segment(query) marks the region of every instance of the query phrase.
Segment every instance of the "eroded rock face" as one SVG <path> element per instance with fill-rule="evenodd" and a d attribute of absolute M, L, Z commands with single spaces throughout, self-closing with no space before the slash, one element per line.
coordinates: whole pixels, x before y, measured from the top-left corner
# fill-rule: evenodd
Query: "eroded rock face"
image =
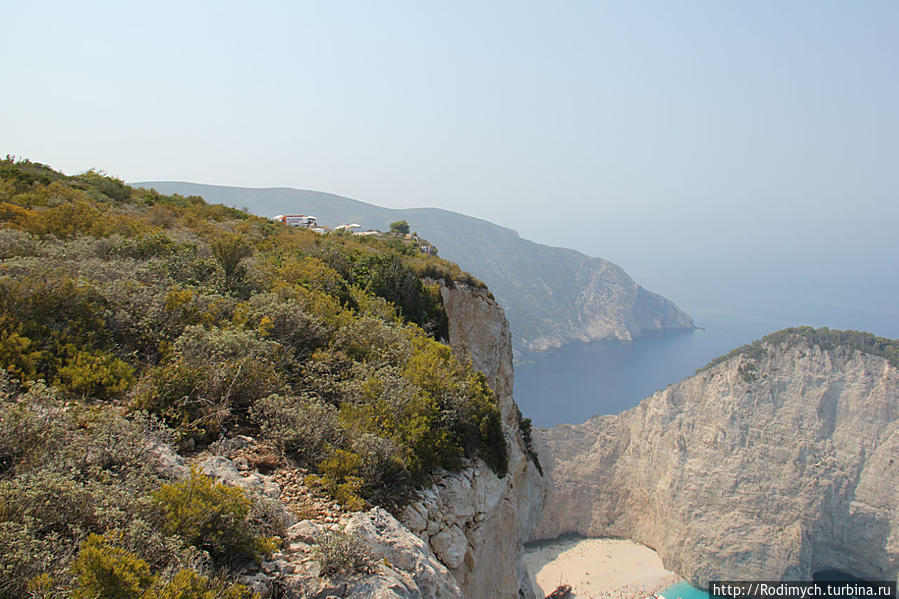
<path fill-rule="evenodd" d="M 386 511 L 380 508 L 375 508 L 366 512 L 352 516 L 347 524 L 346 531 L 361 539 L 369 548 L 372 558 L 383 565 L 389 564 L 397 578 L 406 577 L 411 579 L 411 584 L 405 581 L 402 587 L 407 594 L 398 593 L 399 588 L 396 584 L 391 590 L 397 592 L 398 596 L 421 597 L 425 599 L 437 599 L 461 597 L 461 591 L 444 564 L 437 560 L 429 550 L 427 545 Z"/>
<path fill-rule="evenodd" d="M 309 520 L 299 522 L 288 530 L 285 539 L 285 553 L 276 555 L 271 562 L 262 562 L 264 574 L 246 579 L 245 584 L 267 590 L 277 589 L 285 599 L 341 597 L 348 598 L 415 599 L 462 599 L 462 594 L 455 580 L 446 567 L 437 559 L 420 538 L 413 534 L 381 507 L 351 515 L 344 524 L 327 524 Z M 321 556 L 311 547 L 322 534 L 341 530 L 352 535 L 364 548 L 370 560 L 368 571 L 364 573 L 322 576 Z"/>
<path fill-rule="evenodd" d="M 449 319 L 449 335 L 452 346 L 469 354 L 475 367 L 483 372 L 499 399 L 504 430 L 509 450 L 509 473 L 500 479 L 482 461 L 461 472 L 435 476 L 433 486 L 425 491 L 400 514 L 400 520 L 426 542 L 434 553 L 451 571 L 466 597 L 517 598 L 534 596 L 527 574 L 521 561 L 523 541 L 529 537 L 535 527 L 547 493 L 546 483 L 533 462 L 528 459 L 519 429 L 519 412 L 512 398 L 513 380 L 512 349 L 508 323 L 499 305 L 484 292 L 462 285 L 452 288 L 442 287 L 442 295 Z"/>
<path fill-rule="evenodd" d="M 766 345 L 763 357 L 740 354 L 651 396 L 633 409 L 616 416 L 597 417 L 578 425 L 562 425 L 536 433 L 541 458 L 553 481 L 553 490 L 534 539 L 551 538 L 565 532 L 631 538 L 658 550 L 666 566 L 702 586 L 712 579 L 809 579 L 816 570 L 837 569 L 875 580 L 895 579 L 899 570 L 899 372 L 884 359 L 845 348 L 825 349 L 806 343 L 791 347 Z"/>

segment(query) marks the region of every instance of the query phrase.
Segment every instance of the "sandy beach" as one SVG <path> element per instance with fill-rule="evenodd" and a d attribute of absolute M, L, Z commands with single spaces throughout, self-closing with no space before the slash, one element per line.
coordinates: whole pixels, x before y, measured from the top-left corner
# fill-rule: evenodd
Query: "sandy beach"
<path fill-rule="evenodd" d="M 581 599 L 642 599 L 662 590 L 681 580 L 679 576 L 663 567 L 661 560 L 653 550 L 632 541 L 613 539 L 590 539 L 573 538 L 557 540 L 526 547 L 523 561 L 528 569 L 535 592 L 541 599 L 561 584 L 571 585 L 574 597 Z"/>

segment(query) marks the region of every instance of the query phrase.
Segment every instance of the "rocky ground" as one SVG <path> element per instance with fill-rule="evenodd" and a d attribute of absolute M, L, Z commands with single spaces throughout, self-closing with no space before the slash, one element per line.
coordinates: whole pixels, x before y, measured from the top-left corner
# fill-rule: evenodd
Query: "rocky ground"
<path fill-rule="evenodd" d="M 260 595 L 260 599 L 314 599 L 364 597 L 380 599 L 397 599 L 461 597 L 462 593 L 448 569 L 437 559 L 424 542 L 383 509 L 376 508 L 361 512 L 351 512 L 304 484 L 306 470 L 279 463 L 272 449 L 258 445 L 252 437 L 240 436 L 212 445 L 212 449 L 186 459 L 164 446 L 157 447 L 154 453 L 158 471 L 175 479 L 187 477 L 192 466 L 225 484 L 242 488 L 265 507 L 267 518 L 282 522 L 284 530 L 280 549 L 260 564 L 247 566 L 238 580 Z M 330 533 L 346 533 L 365 560 L 352 571 L 332 572 L 322 545 Z"/>

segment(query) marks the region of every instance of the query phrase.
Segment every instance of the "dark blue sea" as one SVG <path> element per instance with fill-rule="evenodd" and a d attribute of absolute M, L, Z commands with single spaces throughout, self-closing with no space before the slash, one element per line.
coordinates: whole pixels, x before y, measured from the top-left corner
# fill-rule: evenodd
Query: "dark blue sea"
<path fill-rule="evenodd" d="M 691 313 L 699 329 L 650 334 L 631 342 L 607 342 L 575 343 L 556 350 L 522 357 L 516 365 L 514 386 L 515 398 L 524 416 L 530 418 L 535 426 L 547 427 L 563 423 L 578 423 L 598 414 L 615 414 L 635 406 L 645 397 L 687 377 L 716 357 L 783 328 L 802 325 L 859 329 L 894 338 L 899 334 L 899 321 L 889 313 L 840 312 L 816 310 L 813 316 L 775 316 L 720 309 L 709 309 Z"/>
<path fill-rule="evenodd" d="M 553 351 L 524 356 L 515 367 L 515 398 L 524 416 L 529 417 L 535 426 L 547 427 L 562 423 L 578 423 L 598 414 L 614 414 L 633 407 L 652 393 L 693 374 L 698 369 L 716 357 L 774 331 L 790 326 L 788 322 L 750 315 L 718 312 L 696 320 L 698 329 L 649 334 L 632 342 L 601 341 L 589 343 L 575 343 Z"/>

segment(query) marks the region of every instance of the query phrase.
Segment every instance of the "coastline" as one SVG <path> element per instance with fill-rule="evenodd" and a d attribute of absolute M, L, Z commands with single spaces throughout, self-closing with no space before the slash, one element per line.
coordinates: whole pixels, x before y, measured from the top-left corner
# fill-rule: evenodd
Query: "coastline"
<path fill-rule="evenodd" d="M 672 571 L 666 570 L 657 554 L 651 549 L 633 541 L 621 539 L 595 539 L 576 537 L 561 537 L 554 540 L 532 544 L 525 547 L 524 562 L 528 570 L 532 586 L 537 597 L 545 597 L 562 583 L 572 586 L 572 597 L 582 599 L 643 599 L 666 589 L 681 581 L 681 577 Z"/>

